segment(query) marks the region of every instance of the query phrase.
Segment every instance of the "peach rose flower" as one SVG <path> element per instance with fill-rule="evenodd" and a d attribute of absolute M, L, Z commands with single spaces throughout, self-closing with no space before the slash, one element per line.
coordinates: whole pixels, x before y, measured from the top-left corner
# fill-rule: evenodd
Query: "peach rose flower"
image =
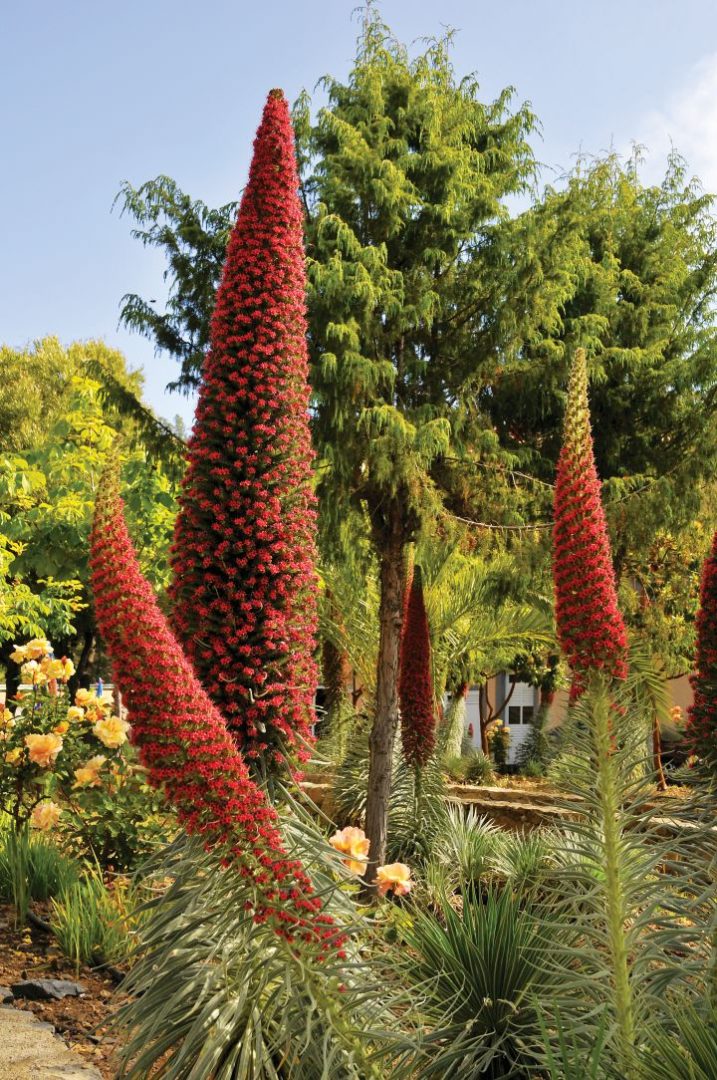
<path fill-rule="evenodd" d="M 51 643 L 46 639 L 40 638 L 30 640 L 23 648 L 27 657 L 32 660 L 38 660 L 48 655 L 52 650 Z"/>
<path fill-rule="evenodd" d="M 74 770 L 75 782 L 72 787 L 95 787 L 101 784 L 99 773 L 107 758 L 103 755 L 97 755 L 87 761 L 83 766 L 79 767 Z"/>
<path fill-rule="evenodd" d="M 44 831 L 48 831 L 56 825 L 62 813 L 61 809 L 58 805 L 51 801 L 44 801 L 35 806 L 31 814 L 30 823 L 32 827 Z"/>
<path fill-rule="evenodd" d="M 32 734 L 25 736 L 24 740 L 29 752 L 30 761 L 44 768 L 54 765 L 57 757 L 62 749 L 63 743 L 62 737 L 53 733 L 46 734 Z"/>
<path fill-rule="evenodd" d="M 329 844 L 337 851 L 348 856 L 342 861 L 351 872 L 360 875 L 364 874 L 367 865 L 370 842 L 362 829 L 351 826 L 347 826 L 333 835 L 329 840 Z"/>
<path fill-rule="evenodd" d="M 411 872 L 409 867 L 402 863 L 395 863 L 377 867 L 376 884 L 379 895 L 383 895 L 392 890 L 396 896 L 407 895 L 411 890 L 413 883 L 410 879 Z"/>
<path fill-rule="evenodd" d="M 36 660 L 33 659 L 22 665 L 21 672 L 21 676 L 24 681 L 36 686 L 46 685 L 48 677 Z"/>
<path fill-rule="evenodd" d="M 98 739 L 108 748 L 115 749 L 121 746 L 127 741 L 130 728 L 130 724 L 126 721 L 116 716 L 111 716 L 98 720 L 93 727 L 93 732 Z"/>

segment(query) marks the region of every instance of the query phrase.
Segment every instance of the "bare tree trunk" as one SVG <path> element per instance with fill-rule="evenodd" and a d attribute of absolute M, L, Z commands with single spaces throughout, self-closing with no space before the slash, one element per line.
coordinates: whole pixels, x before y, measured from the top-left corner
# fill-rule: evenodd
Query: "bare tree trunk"
<path fill-rule="evenodd" d="M 5 678 L 6 692 L 5 700 L 7 704 L 14 700 L 19 688 L 20 682 L 20 671 L 19 666 L 10 660 L 10 654 L 14 648 L 13 641 L 9 640 L 0 646 L 0 665 L 5 666 L 6 670 Z"/>
<path fill-rule="evenodd" d="M 325 715 L 322 727 L 322 736 L 331 731 L 336 720 L 342 713 L 344 706 L 348 704 L 352 672 L 346 652 L 326 637 L 322 644 L 322 678 L 325 694 L 324 705 Z M 337 621 L 341 618 L 329 590 L 327 590 L 327 601 L 331 606 L 331 617 Z"/>
<path fill-rule="evenodd" d="M 398 688 L 403 607 L 404 577 L 404 543 L 401 522 L 396 521 L 387 542 L 380 551 L 380 631 L 376 691 L 376 713 L 369 741 L 370 752 L 366 816 L 366 835 L 370 841 L 369 862 L 364 879 L 368 886 L 374 881 L 377 867 L 385 862 L 386 853 L 388 810 L 391 787 L 394 741 L 399 719 Z"/>
<path fill-rule="evenodd" d="M 468 683 L 462 683 L 457 687 L 442 721 L 442 726 L 440 732 L 440 741 L 442 745 L 442 757 L 446 760 L 456 757 L 460 757 L 465 731 L 466 703 L 468 691 Z"/>
<path fill-rule="evenodd" d="M 489 708 L 487 688 L 487 683 L 483 683 L 479 688 L 479 719 L 481 750 L 487 756 L 489 756 L 489 748 L 487 731 L 488 726 L 492 719 L 492 712 Z"/>
<path fill-rule="evenodd" d="M 656 776 L 657 789 L 663 791 L 667 790 L 667 783 L 662 764 L 661 751 L 661 742 L 659 722 L 658 716 L 654 714 L 652 726 L 652 748 L 653 766 Z"/>
<path fill-rule="evenodd" d="M 89 678 L 87 673 L 94 641 L 94 632 L 90 629 L 84 630 L 82 648 L 80 654 L 75 673 L 69 681 L 69 690 L 72 701 L 78 688 L 89 688 Z"/>

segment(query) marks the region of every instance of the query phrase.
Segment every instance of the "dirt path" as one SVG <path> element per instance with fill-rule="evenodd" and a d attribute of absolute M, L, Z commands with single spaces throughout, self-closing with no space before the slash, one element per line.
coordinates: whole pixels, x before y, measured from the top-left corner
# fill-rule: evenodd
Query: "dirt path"
<path fill-rule="evenodd" d="M 0 1080 L 101 1080 L 100 1073 L 81 1059 L 79 1055 L 69 1050 L 50 1024 L 38 1020 L 33 1013 L 10 1006 L 2 1006 L 0 1010 Z"/>

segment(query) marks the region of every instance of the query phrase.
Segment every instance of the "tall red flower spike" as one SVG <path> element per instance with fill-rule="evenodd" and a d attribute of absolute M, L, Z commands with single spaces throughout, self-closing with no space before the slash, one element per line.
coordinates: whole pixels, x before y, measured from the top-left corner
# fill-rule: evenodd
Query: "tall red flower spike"
<path fill-rule="evenodd" d="M 141 571 L 126 526 L 115 473 L 107 472 L 97 500 L 91 538 L 91 577 L 98 626 L 112 661 L 114 679 L 128 708 L 133 738 L 153 785 L 161 787 L 188 832 L 204 837 L 207 848 L 217 847 L 225 864 L 232 865 L 256 887 L 257 900 L 253 915 L 256 922 L 271 920 L 278 934 L 293 940 L 308 940 L 326 947 L 337 938 L 331 919 L 321 914 L 321 905 L 300 862 L 289 858 L 283 847 L 276 813 L 252 778 L 221 716 L 201 687 Z"/>
<path fill-rule="evenodd" d="M 405 611 L 404 628 L 401 645 L 399 691 L 401 714 L 401 731 L 404 756 L 408 764 L 425 767 L 435 746 L 435 709 L 431 662 L 430 635 L 424 600 L 421 569 L 417 565 L 413 571 L 413 575 Z"/>
<path fill-rule="evenodd" d="M 616 585 L 599 481 L 595 464 L 589 412 L 585 350 L 577 349 L 570 375 L 562 448 L 558 460 L 555 490 L 553 543 L 553 567 L 559 640 L 573 672 L 572 697 L 577 698 L 585 687 L 587 674 L 595 669 L 620 679 L 626 678 L 627 635 L 624 622 L 618 607 Z"/>
<path fill-rule="evenodd" d="M 690 678 L 693 694 L 693 704 L 689 707 L 686 735 L 693 752 L 717 775 L 717 536 L 716 532 L 710 554 L 705 561 L 702 576 L 700 596 L 700 606 L 696 621 L 697 637 L 695 671 Z"/>
<path fill-rule="evenodd" d="M 205 689 L 220 710 L 245 756 L 278 760 L 309 733 L 317 672 L 314 660 L 316 617 L 315 537 L 316 515 L 311 473 L 312 454 L 308 415 L 309 394 L 305 304 L 306 281 L 299 186 L 289 109 L 281 90 L 270 92 L 255 141 L 250 173 L 228 248 L 211 325 L 210 347 L 204 366 L 171 558 L 174 580 L 171 590 L 174 627 Z"/>

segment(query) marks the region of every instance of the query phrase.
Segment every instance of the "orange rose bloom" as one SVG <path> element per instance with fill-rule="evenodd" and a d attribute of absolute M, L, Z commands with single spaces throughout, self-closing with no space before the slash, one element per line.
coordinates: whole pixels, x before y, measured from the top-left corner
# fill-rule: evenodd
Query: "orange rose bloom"
<path fill-rule="evenodd" d="M 348 826 L 333 835 L 329 840 L 329 844 L 336 850 L 348 856 L 343 862 L 351 872 L 360 875 L 365 872 L 370 844 L 363 830 L 355 827 Z"/>
<path fill-rule="evenodd" d="M 49 732 L 49 734 L 32 734 L 25 736 L 25 744 L 28 748 L 30 761 L 45 768 L 52 766 L 61 750 L 64 742 L 60 736 Z"/>
<path fill-rule="evenodd" d="M 106 757 L 102 755 L 97 755 L 86 762 L 84 766 L 79 767 L 74 770 L 75 782 L 72 787 L 95 787 L 101 784 L 99 773 L 102 767 L 106 761 Z"/>
<path fill-rule="evenodd" d="M 384 895 L 392 889 L 397 896 L 407 895 L 411 890 L 413 883 L 410 879 L 411 872 L 409 867 L 402 863 L 394 863 L 378 867 L 376 877 L 377 890 L 380 895 Z"/>
<path fill-rule="evenodd" d="M 61 809 L 58 805 L 51 801 L 46 801 L 36 805 L 32 812 L 30 822 L 32 827 L 43 831 L 47 831 L 56 825 L 61 815 Z"/>
<path fill-rule="evenodd" d="M 108 748 L 115 749 L 124 744 L 127 740 L 130 727 L 128 722 L 115 716 L 110 716 L 97 721 L 93 727 L 93 734 Z"/>

